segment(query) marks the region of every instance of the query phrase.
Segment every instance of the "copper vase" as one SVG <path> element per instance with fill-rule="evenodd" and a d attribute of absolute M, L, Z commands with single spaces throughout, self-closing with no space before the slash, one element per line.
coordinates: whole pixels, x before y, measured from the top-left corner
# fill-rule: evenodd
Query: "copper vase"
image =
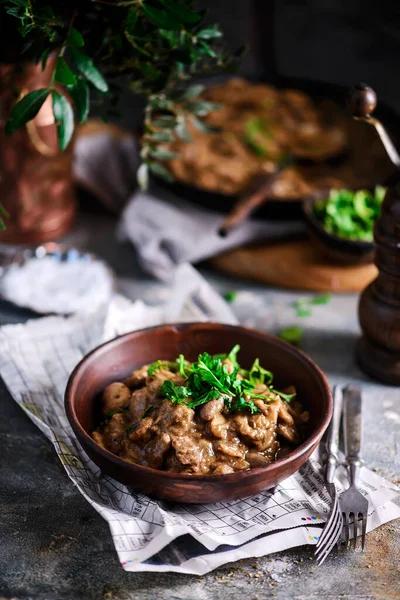
<path fill-rule="evenodd" d="M 6 230 L 0 232 L 0 242 L 33 244 L 55 239 L 66 233 L 72 225 L 76 209 L 75 190 L 72 178 L 72 143 L 63 153 L 59 150 L 56 127 L 52 111 L 51 97 L 47 99 L 34 119 L 10 136 L 5 134 L 5 124 L 10 113 L 18 98 L 33 90 L 48 87 L 55 67 L 56 56 L 50 56 L 43 72 L 40 64 L 0 64 L 0 201 L 9 213 L 6 223 Z"/>

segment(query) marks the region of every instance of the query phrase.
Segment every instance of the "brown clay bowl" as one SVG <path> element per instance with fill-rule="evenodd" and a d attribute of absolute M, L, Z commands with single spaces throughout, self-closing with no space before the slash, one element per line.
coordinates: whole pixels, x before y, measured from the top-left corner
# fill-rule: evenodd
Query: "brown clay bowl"
<path fill-rule="evenodd" d="M 285 342 L 273 336 L 243 327 L 211 323 L 166 325 L 132 332 L 105 343 L 94 350 L 81 361 L 70 376 L 65 395 L 66 412 L 72 428 L 84 450 L 103 472 L 128 486 L 147 495 L 166 500 L 190 503 L 209 503 L 249 496 L 274 486 L 294 473 L 304 464 L 316 447 L 329 423 L 332 412 L 332 400 L 328 383 L 324 375 L 311 359 Z M 305 442 L 289 454 L 266 467 L 225 475 L 192 475 L 166 472 L 131 463 L 100 447 L 91 437 L 91 432 L 96 425 L 94 421 L 99 395 L 107 384 L 126 377 L 133 369 L 161 358 L 172 360 L 181 353 L 190 360 L 195 360 L 200 352 L 219 353 L 227 352 L 237 343 L 241 345 L 240 360 L 244 367 L 249 367 L 255 358 L 259 357 L 262 364 L 274 373 L 276 386 L 295 385 L 301 400 L 311 415 L 309 434 Z"/>
<path fill-rule="evenodd" d="M 372 263 L 374 259 L 374 243 L 371 242 L 341 238 L 330 233 L 324 228 L 322 223 L 314 216 L 313 209 L 316 202 L 320 199 L 329 196 L 329 192 L 308 198 L 303 201 L 303 213 L 306 223 L 311 241 L 321 256 L 322 256 L 329 262 L 342 265 L 359 265 Z"/>

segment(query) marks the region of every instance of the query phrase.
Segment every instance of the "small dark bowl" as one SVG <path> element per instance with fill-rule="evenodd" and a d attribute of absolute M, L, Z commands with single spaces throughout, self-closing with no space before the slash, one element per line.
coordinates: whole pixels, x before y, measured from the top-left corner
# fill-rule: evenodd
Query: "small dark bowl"
<path fill-rule="evenodd" d="M 320 254 L 329 262 L 344 265 L 359 265 L 372 263 L 374 259 L 374 243 L 365 241 L 355 240 L 350 240 L 336 236 L 328 232 L 320 221 L 314 216 L 313 211 L 314 206 L 317 201 L 328 196 L 329 192 L 305 199 L 303 203 L 303 213 L 307 226 L 309 235 L 312 242 Z"/>
<path fill-rule="evenodd" d="M 129 333 L 104 344 L 87 355 L 77 366 L 70 377 L 66 391 L 65 400 L 66 412 L 73 430 L 86 453 L 104 472 L 122 483 L 150 496 L 172 501 L 191 503 L 208 503 L 245 497 L 275 486 L 298 470 L 304 464 L 316 447 L 329 423 L 332 412 L 332 399 L 328 383 L 324 375 L 311 359 L 285 342 L 273 336 L 242 327 L 211 323 L 198 323 L 161 326 Z M 100 447 L 90 436 L 95 425 L 94 418 L 100 392 L 111 382 L 125 378 L 133 369 L 159 359 L 173 359 L 181 353 L 191 360 L 195 360 L 200 352 L 207 351 L 212 354 L 226 352 L 237 343 L 241 344 L 240 359 L 244 367 L 249 367 L 255 358 L 259 357 L 262 364 L 275 373 L 276 386 L 295 385 L 300 399 L 311 414 L 308 437 L 302 444 L 288 455 L 265 467 L 226 475 L 192 475 L 166 472 L 131 463 Z"/>

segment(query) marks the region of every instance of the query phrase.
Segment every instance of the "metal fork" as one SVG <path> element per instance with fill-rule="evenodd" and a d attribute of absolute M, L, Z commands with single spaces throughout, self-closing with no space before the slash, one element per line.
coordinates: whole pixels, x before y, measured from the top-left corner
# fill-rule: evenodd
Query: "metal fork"
<path fill-rule="evenodd" d="M 343 532 L 346 548 L 349 544 L 350 532 L 350 519 L 353 514 L 353 546 L 355 550 L 357 544 L 358 526 L 359 519 L 361 516 L 362 530 L 362 550 L 364 550 L 365 544 L 368 509 L 368 502 L 358 489 L 357 485 L 360 469 L 363 464 L 361 456 L 362 420 L 361 416 L 362 412 L 362 399 L 360 387 L 354 386 L 347 386 L 344 390 L 344 441 L 347 467 L 350 481 L 350 486 L 341 496 L 339 501 L 344 523 Z"/>
<path fill-rule="evenodd" d="M 342 515 L 339 506 L 339 501 L 337 492 L 334 483 L 334 479 L 336 468 L 338 464 L 338 454 L 340 423 L 342 411 L 342 406 L 343 398 L 342 389 L 336 386 L 333 391 L 333 413 L 331 422 L 328 428 L 326 439 L 325 470 L 325 484 L 332 501 L 331 510 L 321 535 L 316 546 L 315 555 L 318 565 L 322 564 L 331 551 L 335 546 L 340 538 L 343 524 Z"/>

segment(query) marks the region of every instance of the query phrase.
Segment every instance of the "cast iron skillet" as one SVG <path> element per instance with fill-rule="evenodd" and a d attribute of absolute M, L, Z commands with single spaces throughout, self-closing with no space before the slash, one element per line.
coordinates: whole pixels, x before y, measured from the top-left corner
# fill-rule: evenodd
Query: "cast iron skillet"
<path fill-rule="evenodd" d="M 237 199 L 237 195 L 227 195 L 216 192 L 212 192 L 181 182 L 168 183 L 153 176 L 151 184 L 154 190 L 168 190 L 183 198 L 203 207 L 224 213 L 228 213 Z M 279 88 L 289 88 L 301 90 L 316 100 L 328 99 L 332 100 L 345 109 L 349 88 L 336 84 L 297 78 L 284 78 L 280 77 L 278 81 L 264 83 L 271 83 Z M 294 200 L 270 200 L 253 214 L 266 219 L 286 219 L 303 218 L 302 204 L 304 197 Z M 379 102 L 375 116 L 383 121 L 393 139 L 400 138 L 400 116 L 393 110 L 383 103 Z M 347 157 L 344 155 L 333 158 L 325 163 L 334 166 Z M 221 83 L 227 79 L 226 76 L 211 80 L 210 85 Z M 376 181 L 380 184 L 385 185 L 387 181 Z"/>

